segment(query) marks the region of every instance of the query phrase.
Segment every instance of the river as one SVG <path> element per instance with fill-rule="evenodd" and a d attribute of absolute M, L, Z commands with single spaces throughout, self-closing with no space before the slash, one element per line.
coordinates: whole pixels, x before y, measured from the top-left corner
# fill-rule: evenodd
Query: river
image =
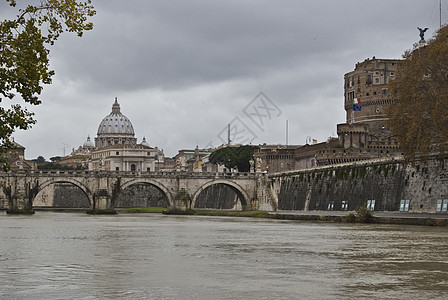
<path fill-rule="evenodd" d="M 187 216 L 169 216 L 157 214 L 121 214 L 113 216 L 95 216 L 78 213 L 37 212 L 34 216 L 9 216 L 0 211 L 0 299 L 232 299 L 385 299 L 446 299 L 448 295 L 448 229 L 431 227 L 301 222 L 246 218 Z"/>

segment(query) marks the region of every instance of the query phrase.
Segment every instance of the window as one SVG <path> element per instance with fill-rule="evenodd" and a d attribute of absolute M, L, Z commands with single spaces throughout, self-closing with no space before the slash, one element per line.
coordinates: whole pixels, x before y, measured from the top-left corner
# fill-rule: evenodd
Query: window
<path fill-rule="evenodd" d="M 150 172 L 151 171 L 149 166 L 147 169 L 147 172 Z"/>
<path fill-rule="evenodd" d="M 119 167 L 116 167 L 116 171 L 119 171 Z"/>
<path fill-rule="evenodd" d="M 367 209 L 373 211 L 374 211 L 375 204 L 375 200 L 368 200 L 367 203 Z"/>
<path fill-rule="evenodd" d="M 352 102 L 352 101 L 354 98 L 354 91 L 350 91 L 352 92 L 348 92 L 347 97 L 348 102 Z"/>
<path fill-rule="evenodd" d="M 410 211 L 409 210 L 410 200 L 401 200 L 400 205 L 399 211 L 404 212 Z"/>
<path fill-rule="evenodd" d="M 342 201 L 341 210 L 348 210 L 348 201 L 344 200 Z"/>
<path fill-rule="evenodd" d="M 436 201 L 438 202 L 437 203 L 436 212 L 447 212 L 448 210 L 448 199 L 440 199 Z"/>
<path fill-rule="evenodd" d="M 116 155 L 119 155 L 119 152 L 117 150 Z"/>
<path fill-rule="evenodd" d="M 131 164 L 131 171 L 134 172 L 136 171 L 136 165 L 135 164 Z"/>
<path fill-rule="evenodd" d="M 369 96 L 369 93 L 367 91 L 366 96 Z"/>
<path fill-rule="evenodd" d="M 334 209 L 334 202 L 332 201 L 328 203 L 328 209 L 329 211 L 333 211 Z"/>

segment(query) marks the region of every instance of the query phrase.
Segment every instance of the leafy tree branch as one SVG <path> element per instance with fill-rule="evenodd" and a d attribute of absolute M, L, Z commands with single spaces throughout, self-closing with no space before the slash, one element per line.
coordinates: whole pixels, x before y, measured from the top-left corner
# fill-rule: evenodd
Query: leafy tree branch
<path fill-rule="evenodd" d="M 5 100 L 12 100 L 17 94 L 25 102 L 34 106 L 42 103 L 40 97 L 44 84 L 51 84 L 51 79 L 55 72 L 49 69 L 49 49 L 63 32 L 74 32 L 81 37 L 85 31 L 93 29 L 93 24 L 87 20 L 96 14 L 90 0 L 84 2 L 73 0 L 42 0 L 36 5 L 29 5 L 22 9 L 18 9 L 18 14 L 16 18 L 11 20 L 1 20 L 0 25 L 0 162 L 4 170 L 8 169 L 4 155 L 7 151 L 13 148 L 11 137 L 15 130 L 20 129 L 25 130 L 30 128 L 37 121 L 33 118 L 34 113 L 29 111 L 21 105 L 16 103 L 6 106 Z M 4 0 L 14 9 L 17 4 L 15 0 Z"/>

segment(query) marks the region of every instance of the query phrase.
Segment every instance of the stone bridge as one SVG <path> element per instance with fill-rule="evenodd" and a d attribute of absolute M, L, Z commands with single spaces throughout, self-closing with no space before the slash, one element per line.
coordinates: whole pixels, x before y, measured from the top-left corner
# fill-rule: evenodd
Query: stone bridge
<path fill-rule="evenodd" d="M 0 197 L 9 209 L 32 209 L 34 200 L 39 193 L 48 186 L 61 183 L 69 183 L 81 189 L 88 199 L 93 210 L 113 210 L 115 201 L 121 191 L 135 184 L 148 184 L 157 188 L 166 198 L 167 206 L 172 208 L 185 207 L 185 200 L 190 201 L 189 206 L 193 207 L 200 193 L 210 186 L 217 185 L 225 185 L 231 188 L 237 195 L 243 210 L 250 209 L 258 209 L 258 197 L 261 174 L 239 173 L 205 173 L 173 172 L 119 172 L 97 171 L 26 171 L 21 170 L 14 172 L 0 173 Z"/>
<path fill-rule="evenodd" d="M 189 207 L 194 207 L 201 192 L 214 185 L 225 185 L 234 191 L 238 197 L 237 206 L 244 210 L 287 211 L 337 210 L 342 211 L 351 210 L 364 205 L 375 211 L 404 211 L 424 213 L 448 213 L 448 156 L 429 158 L 409 164 L 402 160 L 393 158 L 319 167 L 276 174 L 222 173 L 156 172 L 144 172 L 68 171 L 28 171 L 21 170 L 14 172 L 0 173 L 0 206 L 21 210 L 32 209 L 34 199 L 49 186 L 61 183 L 71 184 L 79 188 L 86 195 L 92 210 L 113 210 L 117 199 L 121 192 L 136 184 L 148 184 L 159 190 L 165 197 L 168 208 L 185 208 L 185 200 Z"/>

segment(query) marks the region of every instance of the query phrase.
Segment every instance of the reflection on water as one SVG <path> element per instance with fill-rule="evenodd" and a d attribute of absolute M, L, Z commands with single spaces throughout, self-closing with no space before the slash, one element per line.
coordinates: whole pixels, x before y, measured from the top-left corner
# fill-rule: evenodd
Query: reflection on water
<path fill-rule="evenodd" d="M 96 216 L 42 212 L 30 217 L 0 215 L 0 299 L 72 299 L 120 298 L 137 299 L 271 299 L 275 298 L 290 299 L 304 298 L 323 299 L 396 298 L 423 298 L 442 299 L 448 296 L 447 229 L 441 228 L 295 222 L 288 221 L 188 216 L 169 216 L 152 214 L 138 215 Z"/>

